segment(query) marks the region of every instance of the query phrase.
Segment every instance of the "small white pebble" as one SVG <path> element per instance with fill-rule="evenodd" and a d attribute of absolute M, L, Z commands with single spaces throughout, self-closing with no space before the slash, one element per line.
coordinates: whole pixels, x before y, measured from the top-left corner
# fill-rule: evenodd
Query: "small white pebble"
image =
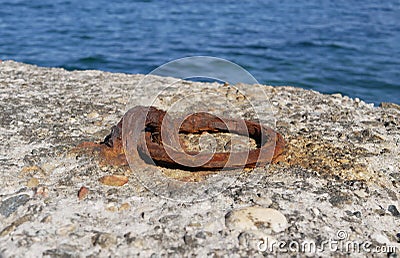
<path fill-rule="evenodd" d="M 89 119 L 95 119 L 99 117 L 99 114 L 96 112 L 92 112 L 88 114 L 87 117 Z"/>

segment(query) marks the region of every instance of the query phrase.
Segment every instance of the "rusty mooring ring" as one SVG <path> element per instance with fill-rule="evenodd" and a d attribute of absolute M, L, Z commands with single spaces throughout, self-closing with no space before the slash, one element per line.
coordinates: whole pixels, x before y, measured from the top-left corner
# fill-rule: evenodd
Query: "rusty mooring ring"
<path fill-rule="evenodd" d="M 107 153 L 120 161 L 123 160 L 124 166 L 128 163 L 125 158 L 129 158 L 130 153 L 132 146 L 136 148 L 140 155 L 143 159 L 153 161 L 155 164 L 175 168 L 182 168 L 192 170 L 215 170 L 224 169 L 262 166 L 275 160 L 282 154 L 284 148 L 285 142 L 282 136 L 272 129 L 261 125 L 260 123 L 241 119 L 222 119 L 214 115 L 207 113 L 198 113 L 192 114 L 185 119 L 179 124 L 162 110 L 152 107 L 137 106 L 128 111 L 117 125 L 113 127 L 112 131 L 105 139 L 103 143 L 107 149 L 102 149 L 103 157 L 107 157 Z M 256 141 L 257 145 L 257 149 L 241 152 L 223 152 L 214 153 L 211 158 L 208 158 L 210 154 L 186 151 L 182 152 L 176 150 L 168 145 L 163 143 L 163 139 L 173 139 L 176 137 L 170 129 L 179 126 L 179 133 L 197 133 L 208 132 L 212 133 L 223 132 L 233 133 L 250 137 Z M 190 156 L 196 156 L 196 159 L 203 159 L 207 161 L 199 166 L 192 166 L 184 165 L 176 162 L 176 158 L 186 161 L 186 165 L 191 163 Z M 123 146 L 122 141 L 122 127 L 127 128 L 124 138 L 135 143 L 130 147 Z M 163 123 L 169 124 L 164 131 Z M 162 139 L 161 132 L 167 136 Z M 121 155 L 125 156 L 121 160 Z M 173 158 L 168 154 L 172 154 Z"/>

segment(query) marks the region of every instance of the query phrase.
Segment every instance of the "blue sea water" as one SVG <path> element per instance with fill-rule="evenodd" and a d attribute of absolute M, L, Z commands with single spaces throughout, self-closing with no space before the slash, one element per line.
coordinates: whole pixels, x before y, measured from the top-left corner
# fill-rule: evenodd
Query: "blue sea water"
<path fill-rule="evenodd" d="M 132 73 L 148 73 L 158 66 L 175 59 L 195 55 L 203 55 L 224 58 L 244 67 L 261 83 L 273 85 L 291 85 L 328 93 L 339 93 L 377 104 L 382 101 L 400 103 L 400 0 L 394 0 L 357 0 L 259 1 L 253 0 L 231 1 L 181 1 L 85 0 L 44 0 L 38 1 L 0 0 L 0 60 L 11 59 L 43 66 L 62 67 L 69 69 L 98 69 L 108 71 Z"/>

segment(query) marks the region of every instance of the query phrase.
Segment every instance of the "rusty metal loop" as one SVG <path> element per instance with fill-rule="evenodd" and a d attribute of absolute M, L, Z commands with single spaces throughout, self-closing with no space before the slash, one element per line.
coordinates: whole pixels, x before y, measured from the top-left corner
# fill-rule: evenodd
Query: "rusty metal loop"
<path fill-rule="evenodd" d="M 194 113 L 184 119 L 182 123 L 179 123 L 168 115 L 165 111 L 152 107 L 137 106 L 127 112 L 118 124 L 106 138 L 104 142 L 109 147 L 120 146 L 123 124 L 130 127 L 125 138 L 129 141 L 133 141 L 141 158 L 148 161 L 152 161 L 157 165 L 175 168 L 182 168 L 192 170 L 213 170 L 263 166 L 275 160 L 283 151 L 285 143 L 283 137 L 278 133 L 272 129 L 264 126 L 257 122 L 239 119 L 222 119 L 214 115 L 207 113 Z M 196 134 L 204 132 L 215 133 L 221 132 L 226 133 L 232 133 L 247 136 L 253 138 L 257 144 L 257 148 L 252 150 L 241 152 L 221 152 L 213 153 L 211 157 L 209 153 L 202 153 L 190 151 L 178 151 L 169 144 L 171 142 L 163 142 L 163 139 L 172 139 L 176 140 L 177 135 L 173 133 L 173 128 L 179 126 L 179 133 L 187 134 L 191 133 Z M 200 166 L 196 166 L 199 160 L 205 161 Z M 128 156 L 130 151 L 125 148 L 125 155 Z M 176 162 L 176 159 L 185 161 L 184 165 L 180 162 Z M 165 137 L 161 137 L 161 133 L 166 134 Z"/>

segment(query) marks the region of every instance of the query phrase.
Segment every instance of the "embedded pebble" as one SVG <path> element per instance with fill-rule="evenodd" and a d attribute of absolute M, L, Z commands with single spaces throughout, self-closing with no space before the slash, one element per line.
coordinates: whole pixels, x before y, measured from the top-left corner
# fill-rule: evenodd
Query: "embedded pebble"
<path fill-rule="evenodd" d="M 268 197 L 264 196 L 265 197 L 258 197 L 258 196 L 253 198 L 253 202 L 258 205 L 266 208 L 270 206 L 272 204 L 272 200 Z"/>
<path fill-rule="evenodd" d="M 253 207 L 247 207 L 239 210 L 235 210 L 227 214 L 226 219 L 226 224 L 228 228 L 242 231 L 251 230 L 261 230 L 266 228 L 270 228 L 273 232 L 277 233 L 285 230 L 288 225 L 287 219 L 282 213 L 277 210 L 271 208 Z"/>
<path fill-rule="evenodd" d="M 355 190 L 354 193 L 357 197 L 362 198 L 364 198 L 368 196 L 368 192 L 367 194 L 364 190 Z"/>
<path fill-rule="evenodd" d="M 89 189 L 87 187 L 83 186 L 79 189 L 78 194 L 78 198 L 79 200 L 83 200 L 88 195 L 89 191 Z"/>
<path fill-rule="evenodd" d="M 112 212 L 116 212 L 118 209 L 115 203 L 108 203 L 105 207 L 106 210 Z"/>
<path fill-rule="evenodd" d="M 44 198 L 48 197 L 49 191 L 47 187 L 43 186 L 39 187 L 38 187 L 35 192 L 35 196 L 39 196 Z"/>
<path fill-rule="evenodd" d="M 13 213 L 21 206 L 28 202 L 30 199 L 29 195 L 25 194 L 20 194 L 22 195 L 17 195 L 9 198 L 1 202 L 0 209 L 0 214 L 6 217 L 8 217 Z"/>
<path fill-rule="evenodd" d="M 34 178 L 32 178 L 28 181 L 26 185 L 30 188 L 37 187 L 39 183 L 39 180 L 38 179 L 33 177 Z"/>
<path fill-rule="evenodd" d="M 69 224 L 67 225 L 66 225 L 57 229 L 56 234 L 61 236 L 65 236 L 70 233 L 74 231 L 76 228 L 77 227 L 73 224 Z"/>
<path fill-rule="evenodd" d="M 108 233 L 97 233 L 92 237 L 92 241 L 93 245 L 98 245 L 102 247 L 102 248 L 106 248 L 116 244 L 117 243 L 117 239 L 115 235 Z"/>
<path fill-rule="evenodd" d="M 374 233 L 372 236 L 372 238 L 376 240 L 380 245 L 381 243 L 381 245 L 390 243 L 389 239 L 384 235 L 381 233 Z"/>
<path fill-rule="evenodd" d="M 45 216 L 40 222 L 43 223 L 50 223 L 52 220 L 52 216 L 50 215 Z"/>
<path fill-rule="evenodd" d="M 400 217 L 400 213 L 395 205 L 389 205 L 388 208 L 388 210 L 393 216 Z"/>
<path fill-rule="evenodd" d="M 99 114 L 96 112 L 92 112 L 88 114 L 87 117 L 89 119 L 95 119 L 99 117 Z"/>
<path fill-rule="evenodd" d="M 98 180 L 102 183 L 102 184 L 110 186 L 121 186 L 125 185 L 128 181 L 128 177 L 120 175 L 112 175 L 110 176 L 104 176 Z"/>
<path fill-rule="evenodd" d="M 315 217 L 318 217 L 320 214 L 320 210 L 318 208 L 314 207 L 311 209 L 311 210 Z"/>
<path fill-rule="evenodd" d="M 129 203 L 125 203 L 121 204 L 121 205 L 118 210 L 121 211 L 126 211 L 130 209 L 131 207 Z"/>

